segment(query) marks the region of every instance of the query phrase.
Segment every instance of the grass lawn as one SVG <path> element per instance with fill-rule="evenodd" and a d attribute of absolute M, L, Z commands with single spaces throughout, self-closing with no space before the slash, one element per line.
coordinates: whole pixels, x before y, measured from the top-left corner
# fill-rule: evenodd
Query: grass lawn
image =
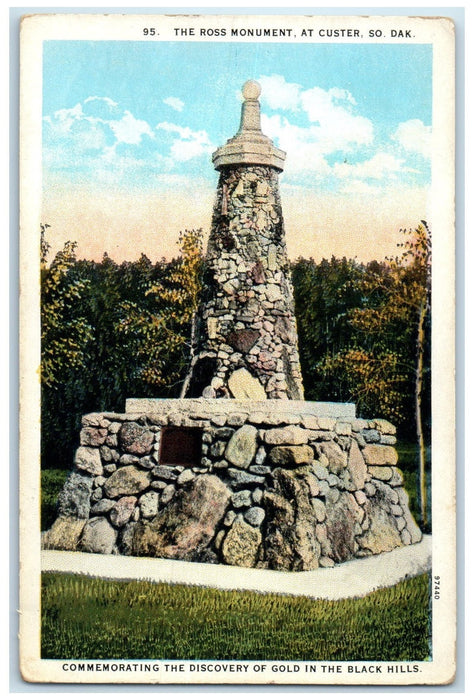
<path fill-rule="evenodd" d="M 318 601 L 302 597 L 217 590 L 183 585 L 156 584 L 144 581 L 121 582 L 96 579 L 76 575 L 44 574 L 42 597 L 42 658 L 107 659 L 203 659 L 349 660 L 411 661 L 428 659 L 430 654 L 430 584 L 428 575 L 419 576 L 361 598 L 336 601 Z"/>

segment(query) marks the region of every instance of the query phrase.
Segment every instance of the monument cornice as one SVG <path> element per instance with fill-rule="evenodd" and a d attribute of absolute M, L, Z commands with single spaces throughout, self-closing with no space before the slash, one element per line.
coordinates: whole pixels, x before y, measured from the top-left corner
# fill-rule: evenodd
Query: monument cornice
<path fill-rule="evenodd" d="M 261 128 L 259 95 L 261 91 L 260 85 L 256 81 L 250 80 L 244 84 L 242 91 L 244 101 L 242 105 L 241 121 L 239 130 L 235 136 L 228 140 L 226 144 L 215 151 L 212 156 L 212 161 L 215 169 L 219 170 L 227 166 L 244 165 L 260 165 L 273 167 L 279 171 L 283 171 L 286 155 L 284 151 L 275 147 L 271 139 L 262 133 Z"/>
<path fill-rule="evenodd" d="M 215 151 L 212 156 L 212 161 L 215 169 L 219 170 L 224 167 L 229 166 L 242 165 L 257 165 L 270 166 L 281 172 L 283 170 L 286 156 L 285 152 L 273 146 L 270 140 L 256 139 L 247 138 L 241 139 L 237 137 L 234 139 L 230 139 L 226 144 Z"/>

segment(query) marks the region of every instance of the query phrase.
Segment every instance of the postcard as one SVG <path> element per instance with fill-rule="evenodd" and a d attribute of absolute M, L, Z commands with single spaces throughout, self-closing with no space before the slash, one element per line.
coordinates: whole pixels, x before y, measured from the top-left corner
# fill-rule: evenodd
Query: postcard
<path fill-rule="evenodd" d="M 448 17 L 251 14 L 33 14 L 22 18 L 20 89 L 20 670 L 25 681 L 35 683 L 427 686 L 453 683 L 456 672 L 456 597 L 454 197 L 455 23 Z"/>

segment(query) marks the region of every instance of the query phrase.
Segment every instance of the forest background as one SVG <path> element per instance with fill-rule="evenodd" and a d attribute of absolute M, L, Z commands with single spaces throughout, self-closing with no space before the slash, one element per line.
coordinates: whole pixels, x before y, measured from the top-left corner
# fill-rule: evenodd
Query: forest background
<path fill-rule="evenodd" d="M 48 527 L 54 519 L 57 495 L 72 465 L 83 414 L 99 411 L 123 412 L 126 397 L 178 398 L 190 358 L 191 322 L 199 301 L 203 263 L 203 231 L 186 229 L 179 236 L 180 255 L 153 263 L 143 253 L 137 261 L 117 263 L 105 253 L 101 261 L 77 260 L 75 243 L 69 241 L 51 258 L 47 223 L 41 226 L 41 325 L 42 350 L 41 367 L 42 401 L 42 528 Z M 291 264 L 305 400 L 355 402 L 358 417 L 384 417 L 397 425 L 399 458 L 415 516 L 425 532 L 430 530 L 430 398 L 431 376 L 430 345 L 431 243 L 428 225 L 422 221 L 416 230 L 400 230 L 399 256 L 363 263 L 353 259 L 333 257 L 316 262 L 311 258 L 299 258 Z"/>

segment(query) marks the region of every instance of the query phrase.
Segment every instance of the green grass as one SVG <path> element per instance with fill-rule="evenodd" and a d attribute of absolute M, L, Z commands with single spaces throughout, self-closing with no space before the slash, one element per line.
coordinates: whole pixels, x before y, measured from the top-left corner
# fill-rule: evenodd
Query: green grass
<path fill-rule="evenodd" d="M 144 581 L 121 582 L 100 580 L 74 575 L 44 574 L 42 597 L 42 658 L 107 659 L 219 659 L 344 660 L 424 660 L 430 655 L 430 595 L 428 575 L 420 576 L 361 598 L 336 601 L 320 601 L 299 597 L 208 589 L 181 585 L 157 584 Z"/>

